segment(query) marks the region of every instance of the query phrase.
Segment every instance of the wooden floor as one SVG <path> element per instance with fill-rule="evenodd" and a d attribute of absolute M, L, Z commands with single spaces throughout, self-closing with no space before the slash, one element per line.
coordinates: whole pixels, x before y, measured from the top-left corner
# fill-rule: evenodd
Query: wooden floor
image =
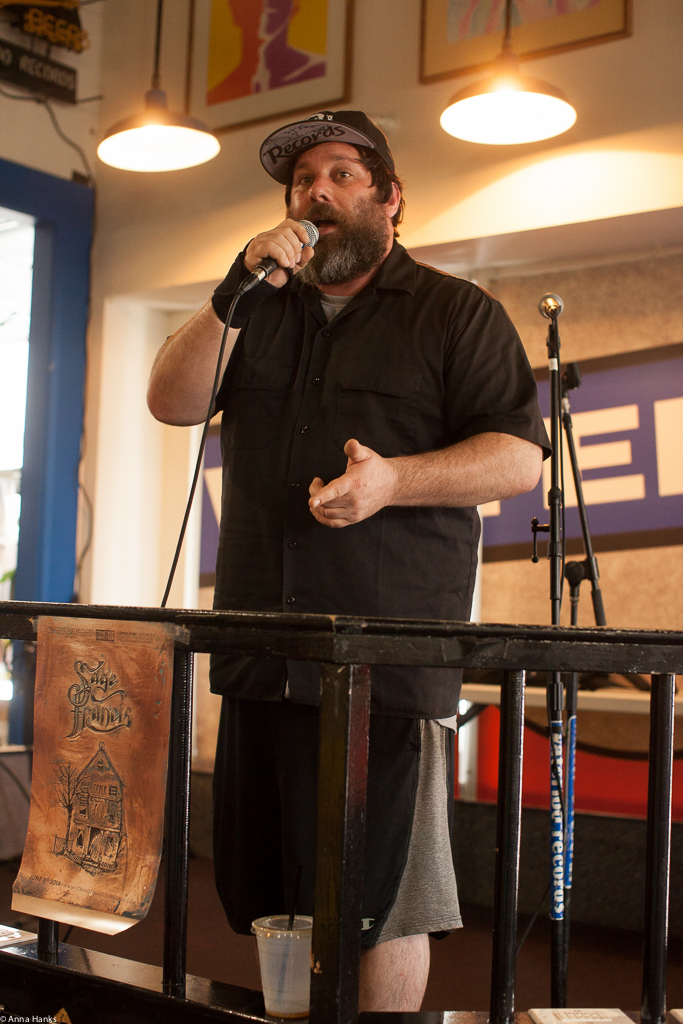
<path fill-rule="evenodd" d="M 576 1007 L 619 1007 L 626 1011 L 639 1010 L 641 990 L 640 936 L 636 933 L 574 925 L 572 936 L 569 984 L 569 1005 Z M 212 862 L 204 858 L 191 860 L 188 957 L 188 972 L 199 976 L 259 990 L 260 980 L 251 937 L 235 935 L 228 927 L 213 886 Z M 484 1010 L 488 1009 L 491 938 L 490 912 L 476 907 L 463 908 L 464 928 L 441 942 L 432 942 L 432 965 L 424 1006 L 424 1010 Z M 84 930 L 73 930 L 69 943 L 160 966 L 162 954 L 162 878 L 146 920 L 118 936 L 108 937 Z M 515 1006 L 520 1011 L 549 1005 L 547 920 L 539 919 L 519 955 Z M 672 941 L 669 952 L 668 1007 L 683 1007 L 683 940 Z M 0 863 L 0 923 L 12 923 L 17 919 L 10 909 L 11 887 L 18 865 Z"/>

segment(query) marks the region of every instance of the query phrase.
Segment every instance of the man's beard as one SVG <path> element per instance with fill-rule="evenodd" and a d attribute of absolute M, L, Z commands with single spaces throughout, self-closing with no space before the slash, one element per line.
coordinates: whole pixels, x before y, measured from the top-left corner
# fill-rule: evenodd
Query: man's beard
<path fill-rule="evenodd" d="M 315 254 L 297 274 L 297 278 L 306 283 L 316 285 L 345 283 L 369 272 L 379 266 L 386 254 L 388 239 L 387 222 L 384 205 L 369 197 L 360 202 L 351 216 L 337 210 L 325 203 L 315 202 L 309 206 L 304 216 L 307 220 L 328 220 L 339 226 L 333 234 L 321 235 L 315 249 Z"/>

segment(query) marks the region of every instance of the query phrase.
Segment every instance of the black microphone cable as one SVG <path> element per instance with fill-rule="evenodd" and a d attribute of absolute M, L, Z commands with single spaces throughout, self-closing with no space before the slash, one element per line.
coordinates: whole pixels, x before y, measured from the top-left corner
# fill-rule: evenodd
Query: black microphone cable
<path fill-rule="evenodd" d="M 210 400 L 201 438 L 191 487 L 177 544 L 163 598 L 160 607 L 166 607 L 185 536 L 203 460 L 205 448 L 221 377 L 221 370 L 229 328 L 237 303 L 249 291 L 267 278 L 271 273 L 280 267 L 276 259 L 267 256 L 260 260 L 254 271 L 249 274 L 239 285 L 229 307 L 222 336 Z M 302 220 L 298 223 L 303 226 L 308 236 L 308 246 L 315 247 L 319 238 L 318 228 L 309 220 Z"/>
<path fill-rule="evenodd" d="M 221 370 L 229 329 L 236 305 L 243 294 L 243 290 L 238 288 L 229 308 L 221 340 L 210 400 L 201 438 L 192 482 L 181 528 L 168 579 L 160 607 L 165 608 L 167 603 L 181 551 L 191 511 L 202 464 L 210 425 L 213 414 L 215 400 L 218 392 L 221 376 Z"/>

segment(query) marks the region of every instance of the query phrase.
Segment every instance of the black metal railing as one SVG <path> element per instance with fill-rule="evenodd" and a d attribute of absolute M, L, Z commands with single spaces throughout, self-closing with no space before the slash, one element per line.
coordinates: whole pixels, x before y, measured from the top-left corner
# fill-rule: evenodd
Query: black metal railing
<path fill-rule="evenodd" d="M 260 1004 L 246 991 L 186 976 L 186 957 L 192 673 L 192 652 L 221 652 L 322 662 L 318 834 L 326 836 L 317 851 L 313 946 L 311 1024 L 348 1024 L 357 1017 L 360 954 L 358 930 L 361 891 L 371 664 L 502 669 L 493 949 L 490 1012 L 491 1024 L 513 1024 L 523 751 L 524 671 L 612 671 L 650 674 L 652 679 L 642 1013 L 643 1024 L 664 1024 L 669 881 L 673 727 L 675 673 L 683 671 L 683 632 L 525 626 L 276 613 L 206 612 L 168 609 L 0 602 L 0 637 L 35 642 L 37 618 L 42 615 L 172 622 L 177 626 L 169 767 L 163 972 L 159 979 L 149 967 L 136 974 L 136 964 L 121 960 L 115 970 L 110 959 L 58 943 L 55 922 L 40 921 L 38 945 L 0 951 L 0 989 L 6 1010 L 40 1014 L 47 993 L 82 1010 L 84 1020 L 171 1022 L 267 1020 Z M 406 1020 L 435 1022 L 443 1017 L 429 1013 L 404 1015 Z M 361 1014 L 368 1022 L 381 1015 Z"/>

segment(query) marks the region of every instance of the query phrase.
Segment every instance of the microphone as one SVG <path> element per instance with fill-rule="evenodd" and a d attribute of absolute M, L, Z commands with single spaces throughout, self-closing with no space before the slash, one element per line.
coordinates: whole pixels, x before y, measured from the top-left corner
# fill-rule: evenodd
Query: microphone
<path fill-rule="evenodd" d="M 563 300 L 557 295 L 552 293 L 548 293 L 541 298 L 538 308 L 541 315 L 548 319 L 554 319 L 562 314 L 564 307 Z"/>
<path fill-rule="evenodd" d="M 262 259 L 256 267 L 242 283 L 239 288 L 240 295 L 244 295 L 258 284 L 265 280 L 277 269 L 283 269 L 274 258 L 267 256 Z M 308 236 L 308 245 L 314 248 L 317 243 L 319 238 L 319 232 L 315 225 L 311 222 L 307 220 L 302 220 L 298 222 L 305 230 Z"/>

